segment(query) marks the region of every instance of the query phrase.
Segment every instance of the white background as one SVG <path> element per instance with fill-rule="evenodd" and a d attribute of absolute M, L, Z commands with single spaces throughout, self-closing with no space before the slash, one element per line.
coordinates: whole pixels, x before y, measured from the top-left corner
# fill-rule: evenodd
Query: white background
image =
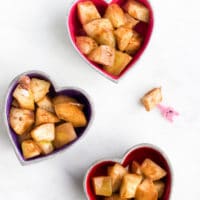
<path fill-rule="evenodd" d="M 93 124 L 86 137 L 66 152 L 52 159 L 29 166 L 22 167 L 18 161 L 1 122 L 0 133 L 0 200 L 78 200 L 86 199 L 83 192 L 82 183 L 83 177 L 89 165 L 96 160 L 106 157 L 121 157 L 126 150 L 136 144 L 146 142 L 156 144 L 166 152 L 172 163 L 174 171 L 174 184 L 172 200 L 198 200 L 200 195 L 199 183 L 200 173 L 200 107 L 200 55 L 199 51 L 200 43 L 200 15 L 199 8 L 200 4 L 198 0 L 171 0 L 163 1 L 151 0 L 155 15 L 155 26 L 153 36 L 149 45 L 141 59 L 118 84 L 111 82 L 92 69 L 80 58 L 71 45 L 66 30 L 66 13 L 71 1 L 63 0 L 44 0 L 40 1 L 30 0 L 0 0 L 0 99 L 2 103 L 4 94 L 9 83 L 16 75 L 28 70 L 37 69 L 46 72 L 61 86 L 77 86 L 86 90 L 92 98 L 95 105 L 96 116 Z M 182 114 L 172 124 L 162 118 L 156 109 L 149 113 L 146 112 L 139 102 L 140 97 L 148 90 L 156 86 L 162 86 L 164 99 L 163 104 L 172 106 Z"/>

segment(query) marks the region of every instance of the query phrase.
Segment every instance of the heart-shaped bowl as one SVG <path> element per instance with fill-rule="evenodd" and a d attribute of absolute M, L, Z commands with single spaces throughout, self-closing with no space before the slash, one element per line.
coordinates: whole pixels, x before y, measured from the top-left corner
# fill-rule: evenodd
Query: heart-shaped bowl
<path fill-rule="evenodd" d="M 83 90 L 79 88 L 75 87 L 57 87 L 54 81 L 50 79 L 48 75 L 43 72 L 39 71 L 30 71 L 22 73 L 15 78 L 14 79 L 9 86 L 5 96 L 4 103 L 4 121 L 5 127 L 16 154 L 19 160 L 22 165 L 31 164 L 54 156 L 60 153 L 72 146 L 78 141 L 83 138 L 86 134 L 93 121 L 93 104 L 88 94 Z M 48 95 L 52 97 L 56 95 L 66 95 L 76 99 L 77 100 L 84 105 L 84 109 L 83 112 L 84 112 L 88 122 L 86 127 L 81 128 L 77 128 L 75 129 L 77 134 L 77 139 L 59 149 L 55 150 L 50 154 L 33 158 L 28 160 L 25 160 L 22 154 L 22 151 L 16 134 L 11 127 L 9 123 L 9 114 L 11 106 L 12 100 L 12 94 L 18 83 L 19 79 L 22 75 L 26 75 L 32 78 L 38 78 L 49 81 L 51 85 Z"/>
<path fill-rule="evenodd" d="M 91 165 L 87 172 L 86 171 L 85 177 L 83 182 L 84 190 L 88 200 L 101 200 L 102 198 L 98 196 L 95 195 L 92 185 L 92 177 L 99 176 L 106 176 L 107 174 L 107 167 L 109 166 L 113 166 L 116 162 L 120 163 L 125 167 L 129 167 L 133 160 L 137 161 L 138 163 L 142 163 L 145 158 L 148 158 L 152 160 L 164 169 L 166 170 L 167 174 L 168 175 L 164 178 L 165 186 L 165 190 L 163 196 L 160 200 L 169 200 L 172 189 L 172 184 L 173 174 L 171 165 L 169 160 L 164 152 L 159 148 L 154 145 L 145 143 L 144 143 L 132 147 L 125 153 L 122 159 L 106 159 L 100 160 Z"/>
<path fill-rule="evenodd" d="M 152 34 L 154 23 L 154 17 L 152 8 L 148 0 L 139 0 L 137 1 L 142 3 L 149 9 L 150 13 L 150 19 L 148 24 L 140 22 L 135 28 L 136 31 L 141 34 L 141 35 L 144 39 L 142 45 L 138 51 L 133 57 L 133 58 L 126 68 L 117 76 L 112 75 L 103 70 L 103 68 L 99 65 L 89 60 L 86 56 L 82 54 L 76 44 L 76 36 L 80 36 L 84 34 L 81 23 L 80 22 L 78 18 L 77 11 L 77 4 L 86 0 L 75 0 L 69 8 L 67 16 L 67 24 L 68 34 L 70 38 L 70 40 L 75 49 L 78 53 L 91 67 L 99 72 L 106 77 L 115 82 L 116 82 L 130 70 L 139 59 L 148 45 L 149 42 Z M 91 0 L 96 6 L 102 17 L 108 5 L 112 3 L 116 3 L 122 7 L 124 7 L 123 6 L 127 0 Z"/>

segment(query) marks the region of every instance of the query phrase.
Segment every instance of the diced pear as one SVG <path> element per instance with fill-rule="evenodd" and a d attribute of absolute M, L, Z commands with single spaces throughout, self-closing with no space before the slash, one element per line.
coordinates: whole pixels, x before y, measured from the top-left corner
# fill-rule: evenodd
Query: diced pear
<path fill-rule="evenodd" d="M 96 19 L 101 18 L 101 17 L 96 7 L 93 3 L 92 1 L 83 1 L 85 2 L 81 2 L 77 4 L 78 16 L 80 21 L 82 25 L 87 23 L 91 21 Z"/>
<path fill-rule="evenodd" d="M 147 177 L 151 179 L 153 181 L 159 180 L 166 176 L 167 174 L 167 172 L 157 164 L 153 161 L 152 160 L 147 158 L 147 159 L 144 160 L 141 166 L 142 173 Z"/>
<path fill-rule="evenodd" d="M 94 39 L 101 45 L 107 45 L 111 47 L 115 47 L 116 45 L 116 41 L 114 36 L 113 31 L 109 30 L 103 30 L 103 31 L 96 35 L 95 35 Z"/>
<path fill-rule="evenodd" d="M 126 21 L 123 10 L 122 9 L 118 4 L 114 3 L 113 3 L 109 5 L 108 6 L 105 13 L 104 17 L 109 19 L 111 22 L 113 26 L 113 27 L 117 28 L 125 24 Z"/>
<path fill-rule="evenodd" d="M 79 49 L 82 53 L 86 55 L 88 54 L 94 49 L 98 46 L 96 41 L 90 37 L 84 36 L 80 36 L 76 37 L 76 44 Z"/>
<path fill-rule="evenodd" d="M 46 81 L 47 80 L 43 80 L 36 78 L 32 78 L 31 81 L 31 90 L 33 93 L 34 98 L 35 102 L 37 102 L 44 98 L 49 91 L 50 86 L 50 82 Z"/>
<path fill-rule="evenodd" d="M 153 182 L 153 183 L 158 193 L 158 198 L 162 198 L 162 197 L 164 193 L 165 187 L 165 183 L 162 181 L 157 181 Z"/>
<path fill-rule="evenodd" d="M 30 110 L 25 109 L 17 108 L 12 107 L 10 111 L 9 117 L 9 121 L 12 128 L 14 130 L 16 134 L 21 135 L 25 133 L 31 128 L 34 123 L 34 112 Z"/>
<path fill-rule="evenodd" d="M 102 45 L 98 47 L 91 52 L 88 57 L 90 60 L 99 64 L 110 66 L 112 66 L 114 64 L 115 54 L 115 49 L 109 46 L 105 45 Z"/>
<path fill-rule="evenodd" d="M 50 142 L 54 140 L 55 138 L 55 125 L 52 123 L 46 123 L 48 124 L 43 124 L 36 127 L 31 131 L 31 135 L 34 140 L 38 142 L 41 141 L 48 141 Z"/>
<path fill-rule="evenodd" d="M 147 23 L 149 22 L 149 18 L 150 12 L 149 14 L 149 9 L 146 7 L 141 3 L 137 1 L 133 0 L 128 0 L 125 5 L 124 8 L 128 13 L 128 14 L 137 19 L 140 21 L 146 22 Z"/>
<path fill-rule="evenodd" d="M 74 128 L 71 123 L 63 123 L 63 124 L 56 126 L 55 133 L 55 137 L 54 144 L 56 148 L 59 148 L 73 141 L 77 138 L 76 132 L 75 132 Z"/>
<path fill-rule="evenodd" d="M 123 198 L 127 198 L 127 199 L 131 198 L 135 198 L 135 195 L 138 187 L 142 180 L 142 176 L 141 175 L 133 174 L 127 174 L 125 175 L 124 175 L 120 189 L 120 197 Z"/>
<path fill-rule="evenodd" d="M 87 125 L 87 120 L 85 116 L 85 115 L 82 110 L 81 110 L 75 105 L 67 103 L 60 103 L 55 105 L 55 111 L 59 119 L 61 119 L 65 121 L 71 122 L 74 127 L 83 127 Z"/>
<path fill-rule="evenodd" d="M 96 177 L 92 178 L 93 187 L 96 195 L 104 196 L 108 196 L 108 197 L 112 195 L 112 182 L 111 177 L 107 176 L 98 176 L 100 177 Z"/>
<path fill-rule="evenodd" d="M 121 51 L 124 51 L 128 45 L 133 35 L 133 30 L 129 28 L 123 27 L 119 27 L 118 29 L 114 31 L 116 37 L 118 49 Z"/>
<path fill-rule="evenodd" d="M 94 38 L 98 37 L 102 32 L 103 31 L 113 31 L 114 29 L 109 19 L 105 18 L 100 18 L 102 19 L 97 19 L 90 22 L 84 25 L 83 27 L 88 36 Z"/>
<path fill-rule="evenodd" d="M 53 103 L 52 103 L 51 99 L 47 96 L 45 96 L 45 97 L 41 99 L 41 100 L 37 102 L 38 107 L 46 110 L 53 113 L 55 112 L 54 109 Z"/>
<path fill-rule="evenodd" d="M 141 100 L 141 101 L 144 106 L 146 110 L 146 111 L 150 111 L 152 109 L 158 104 L 162 101 L 162 97 L 161 88 L 155 88 L 149 91 L 149 92 L 145 94 Z"/>
<path fill-rule="evenodd" d="M 139 163 L 137 161 L 133 161 L 131 165 L 131 172 L 139 175 L 142 175 L 141 167 Z"/>
<path fill-rule="evenodd" d="M 111 66 L 104 66 L 104 70 L 113 75 L 118 76 L 126 67 L 132 59 L 133 58 L 129 55 L 125 53 L 119 51 L 115 51 L 115 57 L 114 64 Z"/>
<path fill-rule="evenodd" d="M 27 159 L 29 159 L 40 155 L 41 154 L 41 150 L 40 149 L 36 143 L 35 141 L 31 140 L 26 140 L 24 141 L 23 141 L 21 145 L 24 158 Z"/>
<path fill-rule="evenodd" d="M 53 113 L 41 108 L 37 108 L 36 113 L 36 120 L 35 125 L 37 126 L 41 124 L 50 123 L 56 123 L 60 121 L 60 119 Z"/>
<path fill-rule="evenodd" d="M 122 180 L 123 177 L 127 172 L 126 168 L 125 168 L 121 165 L 118 163 L 117 162 L 114 166 L 108 167 L 108 174 L 107 172 L 108 176 L 110 176 L 112 179 L 112 192 L 115 192 L 119 190 Z"/>
<path fill-rule="evenodd" d="M 17 101 L 21 109 L 22 108 L 32 110 L 34 110 L 35 106 L 34 105 L 34 97 L 32 92 L 30 88 L 26 89 L 28 88 L 22 88 L 24 87 L 20 84 L 18 84 L 13 93 L 13 96 Z"/>
<path fill-rule="evenodd" d="M 57 96 L 52 99 L 54 106 L 57 104 L 64 103 L 68 103 L 78 107 L 78 108 L 82 110 L 84 106 L 84 105 L 80 103 L 74 98 L 67 96 L 63 95 L 59 95 Z"/>
<path fill-rule="evenodd" d="M 139 23 L 139 21 L 132 17 L 127 13 L 125 13 L 125 15 L 126 23 L 122 26 L 124 27 L 132 29 Z"/>
<path fill-rule="evenodd" d="M 46 155 L 51 153 L 52 151 L 53 153 L 54 148 L 52 142 L 46 141 L 40 141 L 38 142 L 37 143 L 37 144 L 41 150 L 43 154 L 45 154 Z"/>
<path fill-rule="evenodd" d="M 158 198 L 158 193 L 152 181 L 153 180 L 148 179 L 144 179 L 144 181 L 139 185 L 136 193 L 135 200 L 157 200 Z"/>

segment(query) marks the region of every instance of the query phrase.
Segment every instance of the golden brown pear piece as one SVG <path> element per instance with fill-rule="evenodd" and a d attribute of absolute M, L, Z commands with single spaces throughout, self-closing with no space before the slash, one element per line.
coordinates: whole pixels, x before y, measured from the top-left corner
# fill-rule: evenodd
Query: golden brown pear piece
<path fill-rule="evenodd" d="M 34 110 L 35 106 L 34 105 L 34 98 L 33 94 L 31 90 L 30 83 L 31 81 L 29 77 L 27 76 L 22 76 L 19 81 L 19 83 L 15 89 L 13 93 L 13 97 L 16 99 L 18 104 L 19 104 L 20 108 L 28 109 L 30 110 Z"/>
<path fill-rule="evenodd" d="M 88 57 L 90 60 L 99 64 L 111 66 L 114 64 L 115 54 L 115 49 L 109 46 L 105 45 L 102 45 L 98 47 L 90 53 Z"/>
<path fill-rule="evenodd" d="M 149 178 L 153 181 L 159 180 L 166 176 L 167 174 L 167 172 L 157 164 L 153 161 L 152 160 L 147 158 L 147 159 L 144 160 L 141 166 L 141 170 L 144 175 Z"/>
<path fill-rule="evenodd" d="M 146 111 L 150 111 L 152 109 L 158 104 L 162 101 L 162 97 L 161 88 L 155 88 L 149 91 L 149 92 L 145 94 L 141 100 L 141 101 L 144 106 L 146 110 Z"/>
<path fill-rule="evenodd" d="M 141 167 L 139 163 L 137 161 L 133 161 L 131 165 L 131 172 L 139 175 L 142 175 Z"/>
<path fill-rule="evenodd" d="M 38 142 L 43 141 L 48 141 L 50 142 L 54 140 L 55 138 L 55 125 L 52 123 L 45 123 L 47 124 L 43 124 L 36 127 L 31 131 L 31 135 L 34 140 Z"/>
<path fill-rule="evenodd" d="M 108 196 L 108 197 L 112 195 L 112 182 L 111 177 L 107 176 L 98 176 L 100 177 L 96 177 L 92 178 L 93 187 L 96 195 L 104 196 Z"/>
<path fill-rule="evenodd" d="M 40 141 L 38 142 L 37 143 L 37 144 L 41 150 L 42 152 L 42 154 L 46 155 L 51 153 L 52 151 L 53 153 L 54 148 L 52 142 L 46 141 Z"/>
<path fill-rule="evenodd" d="M 83 25 L 91 21 L 96 19 L 101 18 L 101 17 L 96 7 L 93 3 L 92 1 L 83 1 L 85 2 L 81 2 L 77 4 L 78 16 L 81 23 Z"/>
<path fill-rule="evenodd" d="M 34 122 L 34 112 L 30 110 L 25 109 L 17 108 L 12 107 L 10 111 L 9 117 L 9 121 L 12 128 L 15 132 L 16 134 L 21 135 L 27 132 L 32 126 Z"/>
<path fill-rule="evenodd" d="M 71 122 L 74 127 L 83 127 L 87 125 L 87 120 L 82 110 L 81 110 L 75 105 L 68 103 L 60 103 L 55 105 L 55 111 L 59 119 L 61 119 L 68 122 Z"/>
<path fill-rule="evenodd" d="M 36 113 L 36 120 L 35 125 L 37 126 L 41 124 L 50 123 L 56 123 L 60 121 L 60 119 L 53 113 L 41 108 L 37 108 Z"/>
<path fill-rule="evenodd" d="M 76 44 L 78 48 L 83 54 L 87 55 L 98 46 L 96 41 L 90 37 L 84 36 L 80 36 L 76 37 Z"/>
<path fill-rule="evenodd" d="M 51 99 L 47 96 L 45 96 L 45 97 L 41 99 L 41 100 L 37 102 L 38 107 L 46 110 L 53 113 L 55 112 L 54 109 L 53 103 L 52 103 Z"/>
<path fill-rule="evenodd" d="M 117 28 L 125 24 L 126 21 L 123 10 L 122 9 L 118 4 L 114 3 L 113 3 L 109 5 L 108 6 L 105 13 L 104 17 L 109 19 L 111 22 L 113 26 L 113 27 Z"/>
<path fill-rule="evenodd" d="M 146 7 L 141 3 L 137 1 L 133 0 L 128 0 L 125 5 L 124 7 L 125 11 L 127 11 L 129 15 L 130 15 L 140 21 L 142 21 L 148 23 L 149 21 L 149 14 L 150 16 L 148 8 Z"/>
<path fill-rule="evenodd" d="M 124 27 L 132 29 L 139 23 L 139 21 L 132 17 L 127 13 L 125 13 L 125 15 L 126 23 L 122 26 Z"/>
<path fill-rule="evenodd" d="M 127 174 L 125 175 L 124 175 L 120 189 L 120 196 L 121 198 L 125 198 L 129 199 L 131 198 L 135 198 L 135 195 L 138 187 L 141 182 L 143 177 L 141 175 L 133 174 Z"/>
<path fill-rule="evenodd" d="M 50 82 L 46 81 L 47 80 L 43 80 L 36 78 L 32 78 L 30 83 L 31 89 L 32 92 L 34 97 L 34 101 L 37 102 L 43 99 L 49 91 L 50 86 Z"/>
<path fill-rule="evenodd" d="M 153 183 L 158 193 L 158 197 L 159 199 L 162 198 L 162 197 L 164 193 L 165 187 L 165 183 L 162 181 L 157 181 L 153 182 Z"/>
<path fill-rule="evenodd" d="M 59 148 L 73 141 L 77 138 L 76 132 L 75 132 L 74 128 L 71 123 L 63 123 L 63 124 L 56 126 L 55 133 L 55 137 L 54 144 L 56 148 Z"/>
<path fill-rule="evenodd" d="M 144 181 L 138 186 L 135 198 L 135 200 L 157 200 L 158 198 L 158 193 L 151 179 L 144 179 Z"/>
<path fill-rule="evenodd" d="M 118 49 L 121 51 L 124 51 L 128 45 L 133 35 L 133 30 L 129 28 L 124 27 L 120 27 L 114 31 L 114 33 L 116 37 Z"/>
<path fill-rule="evenodd" d="M 121 185 L 122 180 L 123 176 L 127 173 L 127 171 L 123 166 L 118 163 L 117 162 L 114 166 L 108 167 L 107 173 L 109 177 L 110 176 L 112 179 L 112 192 L 114 192 L 118 191 Z"/>
<path fill-rule="evenodd" d="M 27 140 L 23 141 L 21 145 L 24 158 L 27 159 L 29 159 L 40 155 L 41 151 L 37 144 L 32 140 Z"/>
<path fill-rule="evenodd" d="M 118 76 L 126 67 L 132 59 L 133 58 L 129 55 L 125 53 L 119 51 L 115 51 L 115 57 L 114 64 L 111 66 L 104 66 L 104 70 L 113 75 Z"/>

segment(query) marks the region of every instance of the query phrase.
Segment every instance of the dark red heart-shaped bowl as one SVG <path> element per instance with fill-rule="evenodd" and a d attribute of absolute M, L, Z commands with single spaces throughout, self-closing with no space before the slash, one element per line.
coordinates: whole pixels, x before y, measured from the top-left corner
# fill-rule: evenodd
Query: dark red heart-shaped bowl
<path fill-rule="evenodd" d="M 89 96 L 85 91 L 79 88 L 73 87 L 63 87 L 61 88 L 56 86 L 56 84 L 50 78 L 50 77 L 43 72 L 39 71 L 28 71 L 17 76 L 11 83 L 6 94 L 4 102 L 4 117 L 5 127 L 7 131 L 8 135 L 13 146 L 16 154 L 21 164 L 24 165 L 29 164 L 46 159 L 47 158 L 53 157 L 53 156 L 62 152 L 72 146 L 80 140 L 86 134 L 89 127 L 90 127 L 93 120 L 93 105 Z M 32 78 L 38 78 L 49 81 L 51 84 L 50 90 L 48 94 L 50 97 L 54 97 L 56 95 L 66 95 L 74 98 L 84 105 L 84 110 L 83 110 L 86 116 L 88 123 L 86 127 L 82 128 L 76 128 L 76 131 L 78 138 L 74 141 L 69 144 L 68 144 L 57 150 L 55 150 L 50 154 L 43 156 L 36 157 L 28 160 L 25 160 L 22 154 L 22 150 L 21 149 L 20 144 L 18 141 L 17 136 L 13 130 L 10 126 L 9 121 L 9 114 L 11 106 L 12 100 L 12 94 L 18 83 L 19 79 L 22 75 L 27 75 Z"/>
<path fill-rule="evenodd" d="M 103 70 L 101 66 L 89 60 L 86 56 L 82 54 L 76 45 L 76 41 L 75 40 L 76 36 L 84 35 L 85 34 L 83 30 L 82 26 L 79 21 L 77 14 L 77 4 L 86 0 L 75 0 L 74 2 L 69 9 L 68 13 L 67 26 L 68 31 L 70 39 L 72 43 L 72 44 L 78 53 L 91 67 L 95 69 L 103 75 L 113 81 L 116 82 L 124 75 L 130 70 L 139 59 L 141 57 L 149 42 L 151 37 L 154 23 L 154 19 L 153 12 L 152 8 L 148 0 L 137 0 L 140 2 L 144 4 L 150 11 L 150 20 L 148 24 L 146 23 L 140 22 L 135 28 L 135 30 L 141 34 L 144 39 L 143 43 L 141 47 L 138 52 L 134 55 L 132 60 L 120 75 L 116 76 L 114 76 L 110 74 Z M 91 0 L 96 6 L 102 17 L 109 3 L 116 3 L 123 7 L 123 6 L 127 0 L 110 0 L 110 2 L 109 2 L 105 0 Z"/>
<path fill-rule="evenodd" d="M 86 173 L 83 184 L 84 186 L 84 190 L 88 200 L 102 200 L 102 198 L 98 196 L 96 196 L 93 190 L 92 183 L 92 177 L 99 176 L 106 176 L 107 174 L 107 167 L 109 166 L 113 166 L 116 162 L 120 163 L 125 167 L 130 167 L 131 164 L 133 160 L 137 161 L 141 164 L 145 158 L 149 158 L 155 162 L 167 171 L 167 176 L 164 178 L 165 186 L 166 184 L 164 194 L 161 200 L 169 200 L 172 188 L 172 170 L 169 159 L 167 157 L 163 151 L 159 148 L 151 144 L 140 144 L 133 147 L 124 155 L 122 159 L 104 159 L 99 161 L 95 163 L 90 167 Z"/>

